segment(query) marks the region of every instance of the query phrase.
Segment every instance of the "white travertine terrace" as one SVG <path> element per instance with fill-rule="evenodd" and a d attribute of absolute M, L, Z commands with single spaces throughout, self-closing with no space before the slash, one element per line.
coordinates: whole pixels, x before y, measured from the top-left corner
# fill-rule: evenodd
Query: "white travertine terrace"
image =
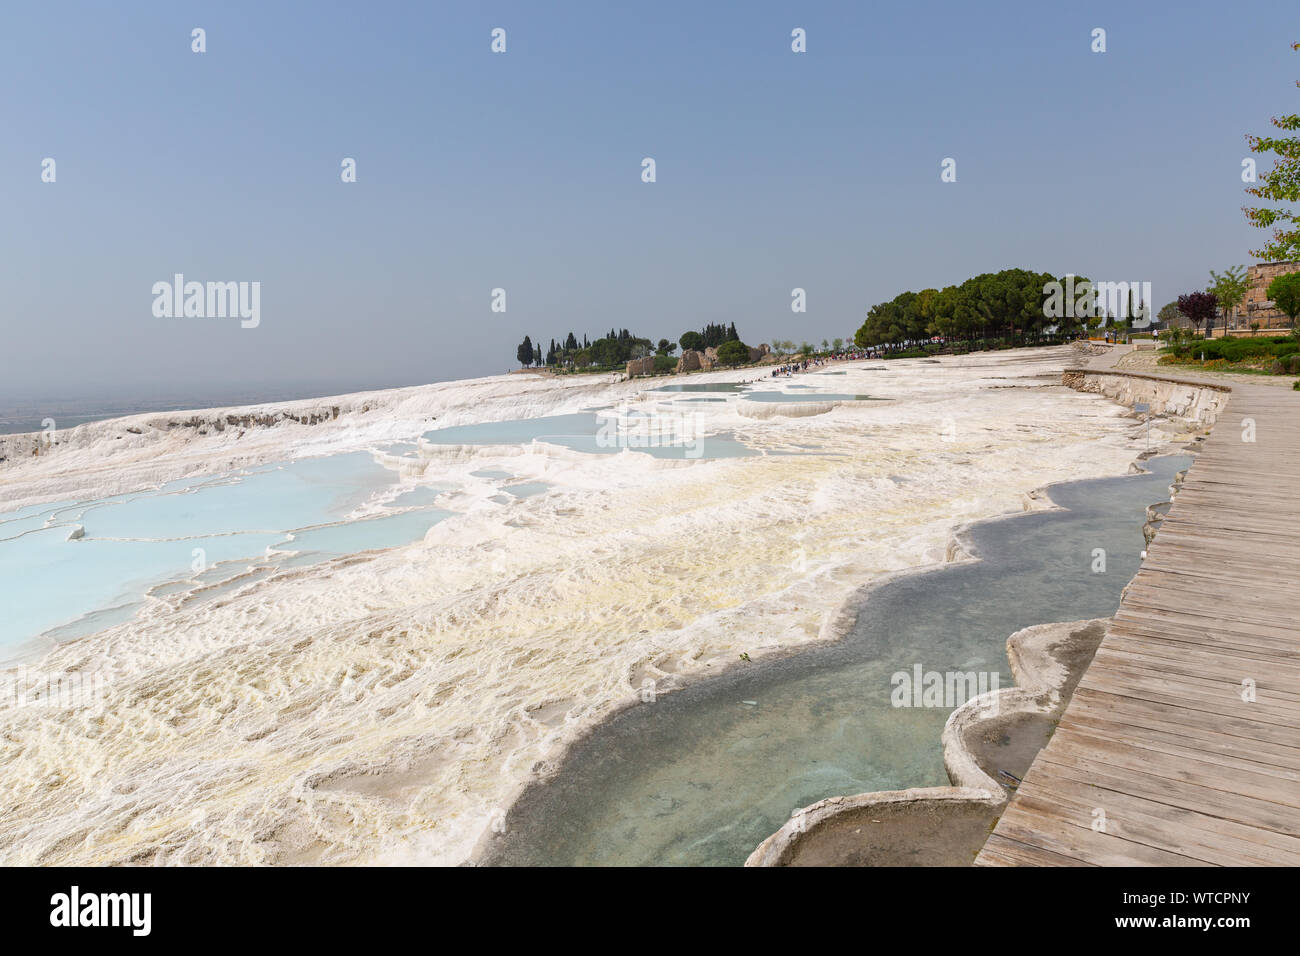
<path fill-rule="evenodd" d="M 0 706 L 0 858 L 4 864 L 461 862 L 528 780 L 551 769 L 576 735 L 634 699 L 647 677 L 661 692 L 732 663 L 830 636 L 845 597 L 878 576 L 944 560 L 951 530 L 965 522 L 1035 506 L 1032 491 L 1053 481 L 1123 474 L 1146 442 L 1141 427 L 1123 407 L 1058 385 L 1068 349 L 1042 349 L 948 358 L 939 363 L 905 360 L 802 383 L 889 400 L 838 404 L 812 417 L 746 418 L 733 401 L 690 405 L 704 437 L 723 430 L 766 455 L 682 463 L 629 452 L 593 457 L 550 446 L 446 449 L 409 468 L 408 480 L 464 483 L 448 506 L 458 514 L 434 526 L 422 543 L 281 573 L 218 600 L 179 611 L 150 604 L 137 619 L 52 649 L 35 666 L 44 671 L 98 671 L 105 679 L 100 711 Z M 249 409 L 139 416 L 70 429 L 45 455 L 22 454 L 22 436 L 0 439 L 0 490 L 6 507 L 134 490 L 186 475 L 406 439 L 434 427 L 562 413 L 625 401 L 661 402 L 649 382 L 513 375 Z M 475 489 L 468 472 L 495 468 L 553 486 L 543 495 L 501 503 Z M 691 375 L 691 382 L 752 380 L 754 370 Z M 1151 428 L 1153 447 L 1184 437 L 1173 423 Z"/>

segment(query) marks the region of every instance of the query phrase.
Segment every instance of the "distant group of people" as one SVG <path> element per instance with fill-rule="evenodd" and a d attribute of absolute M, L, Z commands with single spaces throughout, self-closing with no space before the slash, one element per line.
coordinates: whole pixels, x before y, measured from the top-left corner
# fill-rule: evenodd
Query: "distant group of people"
<path fill-rule="evenodd" d="M 781 365 L 772 370 L 771 377 L 789 377 L 795 374 L 808 371 L 809 369 L 828 365 L 834 361 L 848 361 L 878 357 L 864 349 L 846 352 L 837 353 L 824 357 L 815 357 Z"/>

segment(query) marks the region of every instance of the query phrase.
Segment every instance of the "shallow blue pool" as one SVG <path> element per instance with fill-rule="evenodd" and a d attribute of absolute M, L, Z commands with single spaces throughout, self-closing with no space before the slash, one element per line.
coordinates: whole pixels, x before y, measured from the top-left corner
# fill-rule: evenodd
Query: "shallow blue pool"
<path fill-rule="evenodd" d="M 690 414 L 660 416 L 632 413 L 623 418 L 630 428 L 620 427 L 616 417 L 585 413 L 563 415 L 447 427 L 426 432 L 423 437 L 432 444 L 453 445 L 489 445 L 522 444 L 540 441 L 591 454 L 613 454 L 629 449 L 661 458 L 724 458 L 749 456 L 757 453 L 726 433 L 707 435 L 695 434 Z"/>
<path fill-rule="evenodd" d="M 20 653 L 42 634 L 58 628 L 57 638 L 76 636 L 132 617 L 151 588 L 177 581 L 157 594 L 185 591 L 182 581 L 220 582 L 244 571 L 250 561 L 277 563 L 276 552 L 301 552 L 308 561 L 413 542 L 450 513 L 427 506 L 431 489 L 413 489 L 397 499 L 403 511 L 348 521 L 344 519 L 362 505 L 395 489 L 398 474 L 377 464 L 369 453 L 357 452 L 270 465 L 230 475 L 177 480 L 152 491 L 27 508 L 0 517 L 0 660 Z M 85 536 L 69 540 L 79 525 Z"/>

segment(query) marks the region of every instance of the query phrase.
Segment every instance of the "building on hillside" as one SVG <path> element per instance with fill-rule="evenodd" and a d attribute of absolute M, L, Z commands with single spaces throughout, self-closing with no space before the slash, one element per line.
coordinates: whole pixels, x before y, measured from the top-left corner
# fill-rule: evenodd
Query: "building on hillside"
<path fill-rule="evenodd" d="M 1286 262 L 1262 263 L 1250 266 L 1247 271 L 1248 289 L 1242 303 L 1236 310 L 1236 314 L 1228 319 L 1229 334 L 1250 334 L 1252 325 L 1258 323 L 1260 330 L 1290 328 L 1290 319 L 1267 298 L 1267 288 L 1271 281 L 1279 275 L 1300 271 L 1300 260 Z"/>

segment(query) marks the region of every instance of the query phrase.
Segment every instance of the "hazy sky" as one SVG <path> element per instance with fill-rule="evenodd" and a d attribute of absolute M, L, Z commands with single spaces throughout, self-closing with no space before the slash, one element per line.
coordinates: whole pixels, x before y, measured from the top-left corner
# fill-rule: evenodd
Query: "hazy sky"
<path fill-rule="evenodd" d="M 871 303 L 1010 266 L 1152 283 L 1156 305 L 1205 284 L 1208 270 L 1245 262 L 1264 237 L 1242 218 L 1244 136 L 1300 104 L 1299 10 L 1293 1 L 1266 3 L 614 3 L 46 3 L 5 4 L 0 20 L 0 77 L 3 81 L 0 392 L 39 395 L 101 388 L 407 384 L 506 371 L 518 341 L 625 327 L 658 340 L 711 321 L 734 322 L 747 342 L 850 336 Z M 193 281 L 261 281 L 261 325 L 245 330 L 235 318 L 155 318 L 151 286 L 180 272 Z M 790 312 L 791 288 L 807 289 L 808 313 Z M 343 157 L 357 159 L 357 183 L 339 181 Z M 944 157 L 957 159 L 957 183 L 939 182 Z M 807 53 L 790 52 L 792 28 L 807 30 Z M 492 28 L 506 29 L 507 53 L 490 52 Z M 1090 52 L 1092 28 L 1106 29 L 1107 53 Z M 205 28 L 207 52 L 191 52 L 191 28 Z M 641 182 L 641 160 L 656 159 L 657 183 Z M 506 289 L 507 312 L 489 310 L 494 287 Z M 57 182 L 41 182 L 43 158 L 56 160 Z"/>

